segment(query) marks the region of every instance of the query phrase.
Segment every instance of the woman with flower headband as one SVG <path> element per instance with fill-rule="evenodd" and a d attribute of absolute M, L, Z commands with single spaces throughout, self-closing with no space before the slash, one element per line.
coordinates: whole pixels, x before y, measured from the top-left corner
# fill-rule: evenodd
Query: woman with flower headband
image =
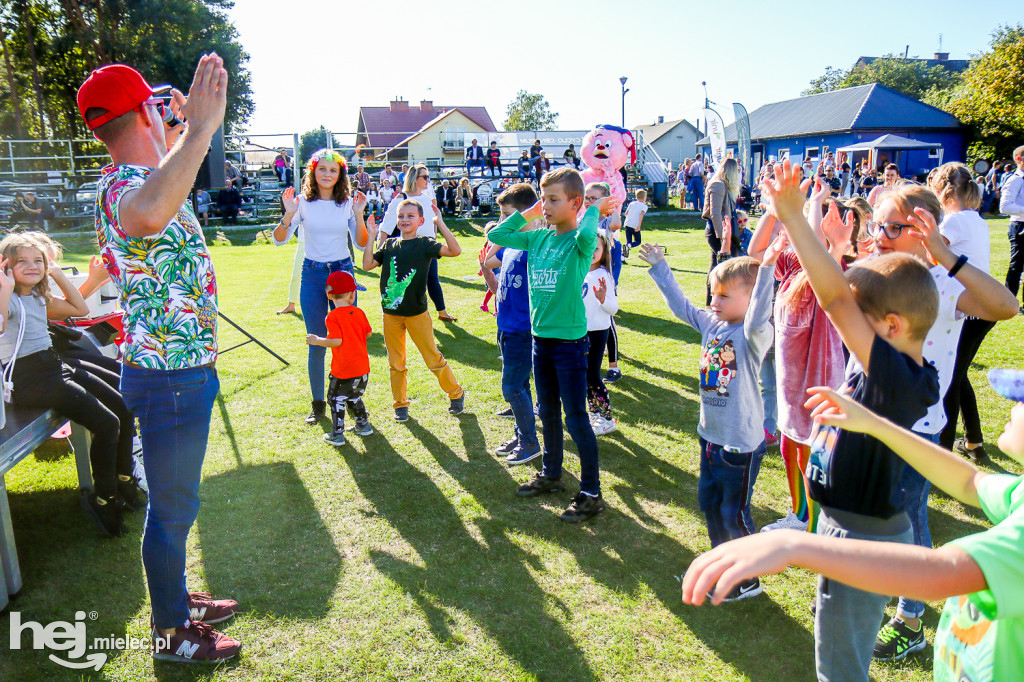
<path fill-rule="evenodd" d="M 320 149 L 311 156 L 299 195 L 290 187 L 282 193 L 283 217 L 273 231 L 274 243 L 279 246 L 286 243 L 301 224 L 304 250 L 299 298 L 307 333 L 323 337 L 327 332 L 325 319 L 332 305 L 326 295 L 326 281 L 331 272 L 342 270 L 355 274 L 348 237 L 359 250 L 367 245 L 367 233 L 363 219 L 366 197 L 357 191 L 351 199 L 346 162 L 342 155 L 330 149 Z M 309 345 L 308 350 L 308 369 L 313 408 L 305 421 L 314 425 L 324 418 L 326 409 L 324 364 L 326 347 Z"/>

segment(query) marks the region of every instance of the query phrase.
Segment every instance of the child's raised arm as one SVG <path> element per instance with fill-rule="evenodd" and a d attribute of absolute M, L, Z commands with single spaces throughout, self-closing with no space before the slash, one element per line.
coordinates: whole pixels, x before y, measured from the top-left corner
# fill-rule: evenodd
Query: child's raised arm
<path fill-rule="evenodd" d="M 443 257 L 456 257 L 462 253 L 461 247 L 453 234 L 444 222 L 439 211 L 435 211 L 435 225 L 438 231 L 445 239 L 445 245 L 441 246 L 440 255 Z"/>
<path fill-rule="evenodd" d="M 488 232 L 487 237 L 492 243 L 504 247 L 509 247 L 521 250 L 529 250 L 531 232 L 521 232 L 522 228 L 534 220 L 543 217 L 541 202 L 537 201 L 532 207 L 522 212 L 518 211 L 496 225 Z"/>
<path fill-rule="evenodd" d="M 775 166 L 775 178 L 765 182 L 763 190 L 769 197 L 779 218 L 783 223 L 820 306 L 826 313 L 850 351 L 868 374 L 871 349 L 877 335 L 860 307 L 842 271 L 801 213 L 809 180 L 801 184 L 789 160 Z"/>
<path fill-rule="evenodd" d="M 649 274 L 656 283 L 672 313 L 679 319 L 695 329 L 701 333 L 711 318 L 709 313 L 694 306 L 686 297 L 675 280 L 659 245 L 645 243 L 640 248 L 639 257 L 653 267 L 649 269 Z"/>
<path fill-rule="evenodd" d="M 365 227 L 367 231 L 367 244 L 362 253 L 361 266 L 364 271 L 370 271 L 380 266 L 380 263 L 375 260 L 374 255 L 374 248 L 378 234 L 377 227 L 372 219 Z"/>
<path fill-rule="evenodd" d="M 51 319 L 64 319 L 70 317 L 82 317 L 89 314 L 89 308 L 81 293 L 72 284 L 63 271 L 58 263 L 51 261 L 49 273 L 63 293 L 64 299 L 54 297 L 50 299 L 46 307 L 47 317 Z"/>

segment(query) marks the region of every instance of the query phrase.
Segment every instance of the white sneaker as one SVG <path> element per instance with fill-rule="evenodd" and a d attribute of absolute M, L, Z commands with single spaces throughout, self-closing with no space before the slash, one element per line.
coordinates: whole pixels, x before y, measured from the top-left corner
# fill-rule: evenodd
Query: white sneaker
<path fill-rule="evenodd" d="M 599 415 L 597 424 L 595 427 L 595 435 L 600 436 L 607 435 L 617 430 L 617 422 L 613 419 L 607 419 Z"/>
<path fill-rule="evenodd" d="M 807 530 L 807 523 L 799 519 L 797 515 L 790 511 L 787 516 L 776 521 L 761 528 L 759 532 L 767 532 L 775 530 L 786 529 Z"/>

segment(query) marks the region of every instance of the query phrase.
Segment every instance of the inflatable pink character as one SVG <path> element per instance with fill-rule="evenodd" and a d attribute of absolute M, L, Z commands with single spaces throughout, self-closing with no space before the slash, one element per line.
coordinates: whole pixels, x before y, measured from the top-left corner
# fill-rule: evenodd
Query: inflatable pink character
<path fill-rule="evenodd" d="M 629 161 L 634 164 L 636 160 L 635 140 L 629 130 L 616 126 L 603 124 L 597 126 L 582 139 L 581 155 L 588 168 L 581 173 L 584 183 L 605 182 L 610 185 L 613 197 L 619 201 L 620 205 L 625 202 L 626 192 L 620 169 Z"/>

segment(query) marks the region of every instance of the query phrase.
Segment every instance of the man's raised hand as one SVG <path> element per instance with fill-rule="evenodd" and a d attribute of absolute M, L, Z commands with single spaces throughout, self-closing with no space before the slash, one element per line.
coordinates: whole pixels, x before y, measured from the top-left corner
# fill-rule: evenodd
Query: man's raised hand
<path fill-rule="evenodd" d="M 225 116 L 228 75 L 222 58 L 215 53 L 211 53 L 200 58 L 188 95 L 184 97 L 181 93 L 172 91 L 172 99 L 178 102 L 178 108 L 181 114 L 189 123 L 189 129 L 195 133 L 202 133 L 212 135 L 221 125 Z"/>

